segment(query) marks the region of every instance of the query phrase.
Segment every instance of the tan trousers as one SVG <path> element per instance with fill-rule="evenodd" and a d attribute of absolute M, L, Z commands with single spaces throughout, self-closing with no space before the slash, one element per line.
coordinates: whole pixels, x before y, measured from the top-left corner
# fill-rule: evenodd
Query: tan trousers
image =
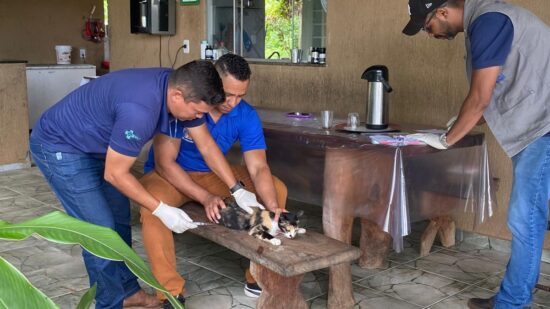
<path fill-rule="evenodd" d="M 165 226 L 158 217 L 154 216 L 148 209 L 141 207 L 140 211 L 144 244 L 155 277 L 163 287 L 170 291 L 172 295 L 185 294 L 185 279 L 176 271 L 176 259 L 174 241 L 172 231 Z M 140 181 L 147 191 L 166 204 L 180 207 L 191 199 L 181 193 L 166 180 L 154 171 L 142 176 Z M 223 197 L 230 196 L 229 188 L 212 172 L 191 172 L 189 174 L 193 181 L 213 194 Z M 247 190 L 256 193 L 255 189 L 247 170 L 245 166 L 230 166 L 235 177 L 243 182 Z M 284 183 L 277 178 L 273 177 L 279 207 L 284 209 L 287 197 L 287 189 Z M 248 283 L 255 282 L 248 268 L 245 276 Z M 157 290 L 157 297 L 162 300 L 166 297 Z"/>

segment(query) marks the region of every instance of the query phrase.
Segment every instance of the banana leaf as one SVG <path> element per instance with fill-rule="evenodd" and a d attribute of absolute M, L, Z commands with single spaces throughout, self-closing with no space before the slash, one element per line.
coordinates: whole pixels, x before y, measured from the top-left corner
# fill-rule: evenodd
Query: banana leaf
<path fill-rule="evenodd" d="M 82 297 L 79 303 L 76 308 L 77 309 L 88 309 L 92 305 L 93 301 L 95 298 L 97 286 L 97 283 L 94 283 L 94 284 Z"/>
<path fill-rule="evenodd" d="M 159 284 L 145 263 L 120 237 L 117 233 L 110 229 L 85 222 L 81 220 L 71 217 L 64 213 L 59 211 L 55 211 L 43 216 L 18 223 L 11 224 L 7 222 L 0 220 L 0 239 L 15 240 L 23 240 L 29 237 L 34 233 L 50 241 L 62 244 L 79 244 L 86 250 L 95 255 L 106 259 L 118 261 L 123 261 L 134 274 L 147 284 L 152 287 L 163 292 L 170 302 L 176 308 L 184 309 L 171 294 Z M 13 291 L 12 297 L 22 300 L 28 297 L 24 291 Z M 49 308 L 38 306 L 13 306 L 13 308 Z M 0 282 L 4 281 L 2 272 L 0 274 Z M 4 299 L 0 299 L 1 304 Z"/>
<path fill-rule="evenodd" d="M 25 276 L 11 264 L 0 256 L 0 308 L 45 308 L 59 309 L 59 307 L 49 298 L 43 293 L 31 284 Z"/>

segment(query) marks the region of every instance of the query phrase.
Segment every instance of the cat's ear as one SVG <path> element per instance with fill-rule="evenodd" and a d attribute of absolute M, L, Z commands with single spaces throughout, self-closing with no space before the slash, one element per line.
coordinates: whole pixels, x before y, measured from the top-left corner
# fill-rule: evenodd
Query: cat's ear
<path fill-rule="evenodd" d="M 296 216 L 298 219 L 303 216 L 304 212 L 303 210 L 299 210 L 296 214 Z"/>

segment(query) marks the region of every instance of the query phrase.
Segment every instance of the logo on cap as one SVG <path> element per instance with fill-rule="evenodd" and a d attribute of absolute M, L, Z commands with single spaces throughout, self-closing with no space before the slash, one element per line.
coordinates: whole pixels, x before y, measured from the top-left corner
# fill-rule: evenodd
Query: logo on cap
<path fill-rule="evenodd" d="M 426 3 L 425 5 L 428 10 L 431 6 L 432 8 L 433 3 Z"/>

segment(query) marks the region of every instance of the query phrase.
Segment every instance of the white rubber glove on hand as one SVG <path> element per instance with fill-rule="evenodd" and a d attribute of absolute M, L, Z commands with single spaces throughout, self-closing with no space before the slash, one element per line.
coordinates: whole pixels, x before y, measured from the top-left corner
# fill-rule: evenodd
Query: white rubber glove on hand
<path fill-rule="evenodd" d="M 163 223 L 167 227 L 174 232 L 178 233 L 182 233 L 189 229 L 197 228 L 197 226 L 189 216 L 182 210 L 178 208 L 169 206 L 161 201 L 159 205 L 152 213 L 160 219 Z"/>
<path fill-rule="evenodd" d="M 447 131 L 447 132 L 449 131 L 456 121 L 458 116 L 459 115 L 456 115 L 449 119 L 450 120 L 446 123 Z"/>
<path fill-rule="evenodd" d="M 447 148 L 441 141 L 442 134 L 426 133 L 417 133 L 415 134 L 408 135 L 408 137 L 421 141 L 432 147 L 433 147 L 437 149 L 447 149 Z"/>
<path fill-rule="evenodd" d="M 247 213 L 252 214 L 253 210 L 249 207 L 258 207 L 261 209 L 265 209 L 264 206 L 259 203 L 256 198 L 255 194 L 251 192 L 244 189 L 240 189 L 232 193 L 232 194 L 239 207 L 240 207 L 247 212 Z"/>

